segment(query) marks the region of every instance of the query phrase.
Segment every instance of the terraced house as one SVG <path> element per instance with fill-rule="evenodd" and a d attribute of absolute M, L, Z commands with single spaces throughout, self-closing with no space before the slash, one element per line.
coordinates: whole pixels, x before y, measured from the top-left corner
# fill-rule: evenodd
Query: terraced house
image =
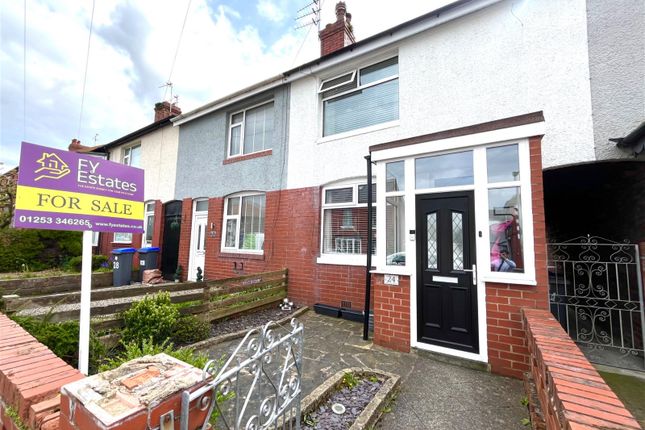
<path fill-rule="evenodd" d="M 157 202 L 156 210 L 163 202 L 165 223 L 156 223 L 164 255 L 175 255 L 187 278 L 194 279 L 199 266 L 207 280 L 280 268 L 289 268 L 289 296 L 298 302 L 361 315 L 368 278 L 371 283 L 375 343 L 400 350 L 423 349 L 490 364 L 494 372 L 518 376 L 528 368 L 528 352 L 523 340 L 519 308 L 551 308 L 566 328 L 578 317 L 569 307 L 572 267 L 546 242 L 563 242 L 587 234 L 636 244 L 645 242 L 642 192 L 645 181 L 642 152 L 645 97 L 642 30 L 643 2 L 560 1 L 461 0 L 363 40 L 356 41 L 344 2 L 336 4 L 336 20 L 320 31 L 321 57 L 170 120 L 179 130 L 173 196 Z M 614 333 L 631 356 L 642 357 L 642 297 L 637 253 L 624 269 L 608 265 L 617 281 L 605 287 L 621 290 L 625 307 L 612 307 L 613 317 L 632 328 L 631 333 Z M 603 305 L 595 301 L 586 320 L 594 321 Z M 174 272 L 176 262 L 162 257 L 163 272 Z M 569 332 L 582 343 L 587 329 Z M 373 262 L 366 280 L 368 254 Z M 587 267 L 586 280 L 595 276 Z"/>

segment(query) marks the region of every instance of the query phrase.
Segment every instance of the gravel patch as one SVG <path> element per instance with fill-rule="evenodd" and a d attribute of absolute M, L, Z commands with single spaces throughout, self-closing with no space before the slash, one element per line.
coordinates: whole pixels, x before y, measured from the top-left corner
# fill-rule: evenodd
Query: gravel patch
<path fill-rule="evenodd" d="M 299 308 L 295 306 L 290 310 L 282 310 L 275 305 L 276 307 L 267 308 L 238 316 L 233 316 L 228 319 L 220 320 L 211 324 L 211 336 L 218 336 L 250 329 L 265 325 L 266 323 L 282 319 L 294 313 Z"/>
<path fill-rule="evenodd" d="M 350 428 L 354 422 L 379 390 L 384 383 L 381 379 L 375 378 L 366 378 L 359 376 L 359 383 L 352 388 L 343 387 L 334 392 L 325 403 L 321 404 L 315 411 L 306 416 L 302 424 L 302 429 L 329 430 L 340 430 Z M 341 414 L 335 413 L 331 407 L 336 403 L 341 403 L 345 408 L 345 412 Z"/>
<path fill-rule="evenodd" d="M 69 303 L 50 306 L 29 308 L 23 309 L 16 313 L 16 315 L 23 316 L 35 316 L 47 314 L 53 309 L 57 312 L 63 312 L 76 310 L 80 309 L 80 302 Z M 91 302 L 91 308 L 96 308 L 108 306 L 116 304 L 131 303 L 141 301 L 145 296 L 145 294 L 139 296 L 118 298 L 94 301 Z M 190 290 L 170 292 L 170 296 L 180 296 L 198 293 L 202 291 L 202 289 L 192 289 Z M 122 286 L 120 287 L 114 287 L 102 288 L 101 291 L 108 291 L 112 289 L 116 290 L 126 288 Z M 130 287 L 142 287 L 140 283 L 135 284 L 131 284 Z M 62 293 L 61 298 L 64 296 Z"/>

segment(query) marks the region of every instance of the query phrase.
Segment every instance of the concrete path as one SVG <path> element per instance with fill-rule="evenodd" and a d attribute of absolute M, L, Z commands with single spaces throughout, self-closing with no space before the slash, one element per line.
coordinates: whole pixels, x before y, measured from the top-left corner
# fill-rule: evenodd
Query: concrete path
<path fill-rule="evenodd" d="M 318 315 L 311 311 L 299 317 L 305 328 L 305 349 L 303 387 L 304 395 L 308 394 L 332 374 L 346 367 L 360 366 L 384 370 L 402 375 L 401 389 L 390 411 L 384 415 L 379 425 L 380 429 L 407 429 L 411 430 L 450 429 L 527 429 L 521 423 L 522 418 L 529 416 L 520 402 L 524 395 L 521 381 L 490 374 L 484 371 L 471 369 L 439 361 L 421 352 L 406 354 L 387 350 L 362 340 L 362 324 Z M 211 356 L 218 357 L 230 351 L 239 343 L 239 339 L 210 348 Z"/>

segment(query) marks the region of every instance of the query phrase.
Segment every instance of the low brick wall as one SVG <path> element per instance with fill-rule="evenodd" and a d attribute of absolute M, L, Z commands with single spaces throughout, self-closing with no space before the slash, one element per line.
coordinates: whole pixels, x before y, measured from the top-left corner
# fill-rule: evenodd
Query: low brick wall
<path fill-rule="evenodd" d="M 534 428 L 578 430 L 589 429 L 641 429 L 639 424 L 594 368 L 548 310 L 523 308 L 522 313 L 523 324 L 525 328 L 530 359 L 530 377 L 535 385 L 541 418 L 532 414 Z M 544 420 L 542 424 L 535 422 L 540 418 Z"/>
<path fill-rule="evenodd" d="M 16 413 L 22 423 L 32 429 L 52 430 L 59 428 L 60 389 L 62 385 L 84 378 L 81 373 L 66 363 L 5 315 L 0 314 L 0 430 L 18 430 L 11 416 Z"/>

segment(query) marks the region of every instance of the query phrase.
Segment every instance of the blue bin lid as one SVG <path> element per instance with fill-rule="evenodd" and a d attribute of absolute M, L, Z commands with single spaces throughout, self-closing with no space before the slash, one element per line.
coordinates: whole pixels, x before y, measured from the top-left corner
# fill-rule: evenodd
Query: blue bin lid
<path fill-rule="evenodd" d="M 120 254 L 124 254 L 135 253 L 137 249 L 133 248 L 118 248 L 112 250 L 112 254 L 118 255 Z"/>
<path fill-rule="evenodd" d="M 139 248 L 138 251 L 140 253 L 144 253 L 157 252 L 161 251 L 159 247 L 142 247 L 144 248 Z"/>

